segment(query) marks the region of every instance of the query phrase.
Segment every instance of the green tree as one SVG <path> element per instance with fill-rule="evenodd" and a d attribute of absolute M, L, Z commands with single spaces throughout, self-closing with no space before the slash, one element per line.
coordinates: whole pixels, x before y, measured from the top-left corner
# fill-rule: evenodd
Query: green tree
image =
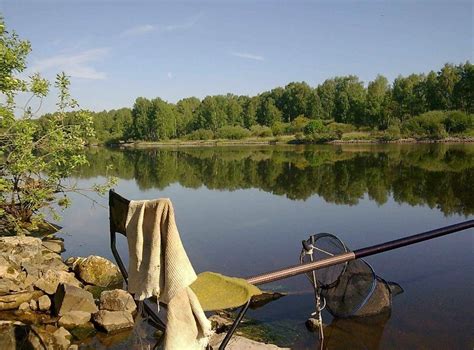
<path fill-rule="evenodd" d="M 194 97 L 185 98 L 177 102 L 176 108 L 177 110 L 177 136 L 181 136 L 187 134 L 193 130 L 193 124 L 195 121 L 196 116 L 196 112 L 201 102 L 198 98 Z"/>
<path fill-rule="evenodd" d="M 0 218 L 6 224 L 7 229 L 22 233 L 23 223 L 32 223 L 35 213 L 40 220 L 44 211 L 48 209 L 56 216 L 55 205 L 68 205 L 67 192 L 79 190 L 73 185 L 69 185 L 64 181 L 76 168 L 87 163 L 83 151 L 87 138 L 93 136 L 92 119 L 87 111 L 78 111 L 73 115 L 68 115 L 65 111 L 77 108 L 77 103 L 69 94 L 70 79 L 63 73 L 57 75 L 55 86 L 59 92 L 57 105 L 58 111 L 39 123 L 33 119 L 35 115 L 29 103 L 36 97 L 40 99 L 48 95 L 50 83 L 36 74 L 26 81 L 16 76 L 26 69 L 26 58 L 31 49 L 28 41 L 20 40 L 16 34 L 6 31 L 4 23 L 0 18 L 0 91 L 4 98 L 0 105 Z M 22 108 L 23 114 L 17 118 L 14 114 L 15 106 L 15 94 L 20 91 L 32 94 L 26 105 Z M 105 188 L 96 186 L 97 191 Z"/>
<path fill-rule="evenodd" d="M 369 125 L 373 127 L 378 126 L 385 126 L 386 122 L 385 123 L 387 111 L 386 101 L 389 91 L 389 87 L 388 80 L 384 76 L 378 75 L 375 80 L 368 84 L 367 93 L 366 108 L 364 124 Z"/>
<path fill-rule="evenodd" d="M 366 91 L 362 82 L 359 81 L 358 77 L 350 75 L 351 76 L 336 78 L 336 89 L 335 96 L 334 115 L 336 122 L 345 123 L 349 123 L 357 125 L 363 124 L 365 109 Z"/>
<path fill-rule="evenodd" d="M 322 84 L 317 87 L 317 92 L 320 99 L 321 107 L 321 119 L 332 119 L 334 116 L 335 101 L 336 91 L 336 79 L 327 79 Z"/>
<path fill-rule="evenodd" d="M 271 126 L 278 122 L 281 122 L 282 114 L 279 109 L 275 105 L 275 101 L 270 97 L 262 99 L 259 108 L 257 112 L 257 119 L 258 123 L 262 125 Z"/>

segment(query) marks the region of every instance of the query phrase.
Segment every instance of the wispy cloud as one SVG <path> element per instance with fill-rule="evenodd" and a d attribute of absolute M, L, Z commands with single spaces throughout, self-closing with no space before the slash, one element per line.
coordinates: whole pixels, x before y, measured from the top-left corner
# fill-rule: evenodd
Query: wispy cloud
<path fill-rule="evenodd" d="M 266 59 L 262 56 L 244 52 L 231 52 L 230 54 L 233 56 L 241 58 L 254 60 L 259 61 L 263 61 Z"/>
<path fill-rule="evenodd" d="M 73 54 L 61 54 L 38 60 L 35 61 L 32 66 L 31 71 L 44 73 L 54 69 L 55 72 L 62 71 L 71 76 L 78 78 L 99 80 L 106 78 L 106 73 L 98 71 L 92 66 L 92 63 L 102 60 L 109 52 L 109 48 L 98 48 L 84 51 Z"/>
<path fill-rule="evenodd" d="M 168 79 L 172 79 L 174 77 L 172 72 L 168 72 L 167 75 Z"/>
<path fill-rule="evenodd" d="M 153 31 L 157 28 L 155 25 L 147 24 L 143 24 L 145 25 L 141 25 L 130 28 L 126 30 L 121 33 L 121 36 L 136 36 L 148 33 Z"/>
<path fill-rule="evenodd" d="M 174 24 L 170 24 L 162 27 L 164 31 L 169 32 L 177 31 L 182 30 L 186 30 L 192 28 L 199 20 L 202 16 L 202 13 L 198 13 L 198 14 L 194 16 L 187 21 L 182 23 Z"/>

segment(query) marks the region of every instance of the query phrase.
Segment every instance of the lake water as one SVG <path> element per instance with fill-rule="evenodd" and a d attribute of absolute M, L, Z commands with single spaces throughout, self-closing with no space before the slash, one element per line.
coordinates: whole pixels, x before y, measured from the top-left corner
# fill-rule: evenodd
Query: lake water
<path fill-rule="evenodd" d="M 82 168 L 75 179 L 82 188 L 104 180 L 109 164 L 115 168 L 107 173 L 118 176 L 117 192 L 130 199 L 170 198 L 174 204 L 177 222 L 184 245 L 197 272 L 209 270 L 233 276 L 249 276 L 297 263 L 301 248 L 301 240 L 316 232 L 332 232 L 351 248 L 355 249 L 474 218 L 474 145 L 428 145 L 277 146 L 247 147 L 163 148 L 133 150 L 91 149 L 88 153 L 90 166 Z M 339 336 L 328 339 L 328 348 L 379 348 L 472 349 L 474 345 L 474 324 L 472 314 L 474 307 L 474 250 L 473 229 L 368 258 L 376 273 L 387 280 L 399 283 L 405 292 L 394 298 L 391 314 L 375 322 L 360 320 L 333 320 L 326 311 L 323 318 Z M 261 289 L 284 291 L 289 295 L 247 314 L 270 332 L 278 344 L 300 349 L 315 349 L 318 335 L 305 330 L 304 322 L 314 310 L 314 298 L 310 285 L 303 275 L 268 285 Z M 107 209 L 90 203 L 85 197 L 73 196 L 73 205 L 63 215 L 64 236 L 66 243 L 66 256 L 98 254 L 113 259 L 109 246 Z M 127 252 L 122 240 L 119 245 L 122 252 Z M 105 206 L 107 199 L 98 199 Z"/>

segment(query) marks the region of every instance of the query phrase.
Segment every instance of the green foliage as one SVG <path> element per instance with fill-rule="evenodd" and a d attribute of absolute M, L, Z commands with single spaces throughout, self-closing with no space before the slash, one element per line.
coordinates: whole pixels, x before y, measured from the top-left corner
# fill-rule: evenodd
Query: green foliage
<path fill-rule="evenodd" d="M 57 112 L 38 120 L 33 119 L 35 114 L 29 103 L 35 98 L 40 99 L 48 94 L 49 82 L 35 74 L 28 80 L 23 80 L 15 76 L 26 69 L 25 61 L 29 50 L 29 43 L 19 40 L 17 36 L 6 31 L 2 20 L 0 18 L 0 71 L 0 88 L 6 102 L 0 104 L 0 210 L 8 228 L 20 232 L 23 223 L 32 221 L 34 214 L 41 214 L 48 209 L 56 216 L 55 205 L 67 206 L 69 202 L 66 196 L 67 192 L 76 190 L 75 186 L 70 186 L 64 183 L 64 179 L 68 177 L 79 167 L 88 163 L 83 152 L 88 138 L 93 137 L 93 125 L 91 115 L 86 111 L 78 110 L 73 115 L 65 112 L 77 108 L 77 103 L 69 94 L 70 79 L 63 73 L 57 75 L 55 83 L 58 93 Z M 18 91 L 30 93 L 31 97 L 22 109 L 23 115 L 15 118 L 14 111 L 17 107 L 14 102 L 14 96 Z M 98 186 L 94 189 L 101 190 L 103 186 Z"/>
<path fill-rule="evenodd" d="M 252 136 L 261 137 L 272 137 L 273 135 L 272 129 L 270 127 L 257 125 L 253 125 L 250 129 L 251 130 L 251 134 Z"/>
<path fill-rule="evenodd" d="M 242 139 L 250 136 L 250 131 L 240 126 L 225 126 L 220 128 L 219 128 L 216 133 L 216 137 L 222 139 Z"/>
<path fill-rule="evenodd" d="M 189 140 L 211 140 L 214 138 L 214 134 L 211 130 L 203 129 L 197 129 L 188 134 L 187 134 L 185 138 Z"/>
<path fill-rule="evenodd" d="M 412 137 L 419 139 L 442 139 L 448 135 L 445 128 L 443 123 L 445 116 L 444 112 L 438 111 L 432 111 L 420 115 L 406 121 L 402 126 L 404 133 Z"/>
<path fill-rule="evenodd" d="M 387 129 L 383 131 L 378 135 L 378 139 L 381 141 L 394 141 L 400 139 L 401 135 L 401 131 L 399 126 L 395 124 L 391 125 L 387 128 Z"/>
<path fill-rule="evenodd" d="M 309 135 L 317 133 L 322 133 L 328 131 L 328 129 L 321 120 L 312 120 L 304 127 L 304 131 L 305 135 Z"/>
<path fill-rule="evenodd" d="M 310 121 L 310 119 L 305 117 L 304 115 L 300 115 L 294 119 L 291 123 L 291 127 L 290 128 L 293 133 L 302 133 Z"/>
<path fill-rule="evenodd" d="M 448 133 L 462 133 L 474 127 L 474 115 L 469 115 L 463 112 L 459 111 L 453 111 L 447 113 L 443 121 L 443 123 Z"/>
<path fill-rule="evenodd" d="M 278 121 L 280 122 L 275 122 L 271 127 L 273 135 L 275 136 L 279 136 L 284 135 L 288 133 L 290 128 L 290 124 L 289 123 L 285 123 Z"/>

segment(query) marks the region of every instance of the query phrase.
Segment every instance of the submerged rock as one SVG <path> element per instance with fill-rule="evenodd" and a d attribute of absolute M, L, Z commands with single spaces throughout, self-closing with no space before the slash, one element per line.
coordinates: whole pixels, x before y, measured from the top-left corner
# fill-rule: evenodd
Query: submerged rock
<path fill-rule="evenodd" d="M 134 322 L 133 317 L 131 313 L 126 311 L 115 311 L 101 310 L 94 315 L 94 321 L 99 326 L 109 333 L 115 332 L 134 327 Z"/>
<path fill-rule="evenodd" d="M 114 289 L 116 290 L 103 291 L 100 296 L 100 310 L 117 311 L 127 311 L 131 313 L 135 312 L 136 308 L 136 304 L 132 296 L 127 291 L 119 289 Z"/>
<path fill-rule="evenodd" d="M 123 278 L 117 266 L 109 260 L 99 256 L 90 256 L 86 258 L 70 258 L 65 262 L 72 267 L 77 276 L 83 281 L 92 285 L 104 287 L 121 285 L 123 282 Z"/>
<path fill-rule="evenodd" d="M 92 294 L 80 288 L 71 285 L 65 284 L 61 284 L 58 289 L 54 297 L 54 304 L 55 310 L 58 315 L 62 316 L 71 311 L 82 311 L 92 313 L 99 311 L 95 303 Z"/>

